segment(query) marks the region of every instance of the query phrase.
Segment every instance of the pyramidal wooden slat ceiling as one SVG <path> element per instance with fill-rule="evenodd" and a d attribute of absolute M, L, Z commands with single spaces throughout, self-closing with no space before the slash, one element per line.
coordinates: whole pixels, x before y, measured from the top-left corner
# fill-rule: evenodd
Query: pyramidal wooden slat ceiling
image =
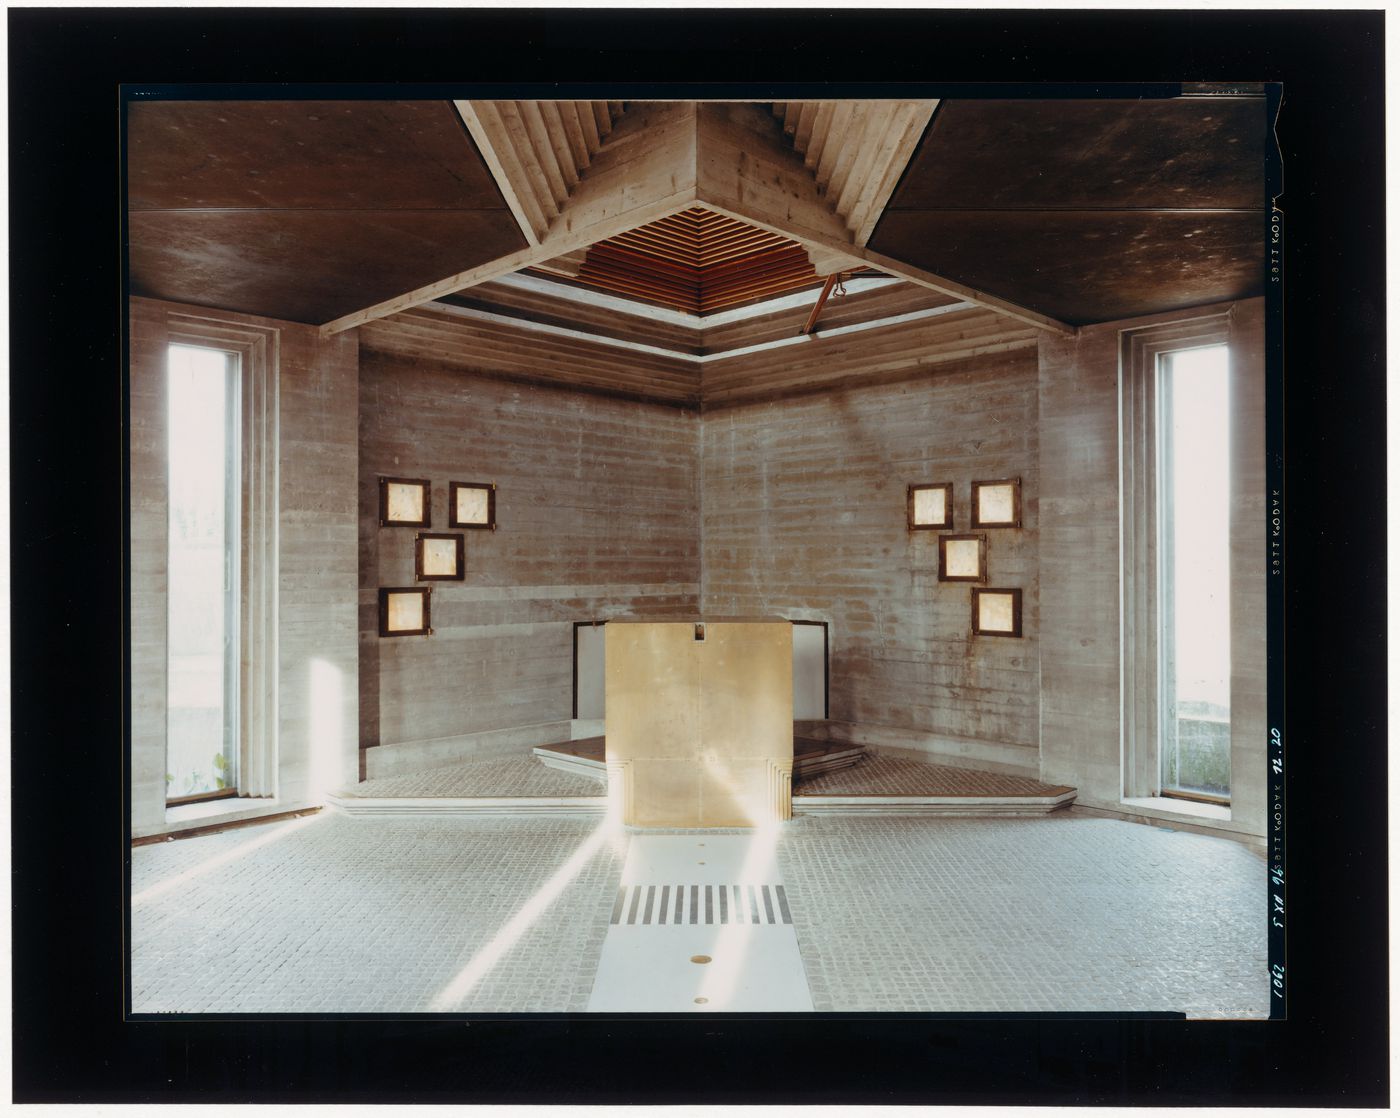
<path fill-rule="evenodd" d="M 700 315 L 820 284 L 821 280 L 801 244 L 698 206 L 589 246 L 573 280 L 582 285 Z"/>
<path fill-rule="evenodd" d="M 844 219 L 857 245 L 866 245 L 904 167 L 908 144 L 922 134 L 937 102 L 930 101 L 824 101 L 776 103 L 771 108 L 793 147 L 813 173 L 819 190 L 826 195 L 834 211 Z"/>

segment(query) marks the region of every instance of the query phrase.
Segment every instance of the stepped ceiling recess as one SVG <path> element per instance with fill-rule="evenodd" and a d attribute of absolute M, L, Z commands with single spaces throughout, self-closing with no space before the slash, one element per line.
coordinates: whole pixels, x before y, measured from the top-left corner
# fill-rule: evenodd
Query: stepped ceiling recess
<path fill-rule="evenodd" d="M 564 346 L 605 345 L 698 373 L 705 363 L 786 345 L 933 316 L 976 341 L 976 324 L 993 322 L 1017 336 L 1258 295 L 1264 279 L 1264 99 L 1200 90 L 1172 99 L 732 102 L 506 101 L 142 101 L 127 107 L 129 262 L 132 294 L 317 324 L 327 336 L 356 326 L 405 346 L 448 319 L 484 332 L 532 327 Z M 677 401 L 696 401 L 699 388 L 676 388 Z"/>

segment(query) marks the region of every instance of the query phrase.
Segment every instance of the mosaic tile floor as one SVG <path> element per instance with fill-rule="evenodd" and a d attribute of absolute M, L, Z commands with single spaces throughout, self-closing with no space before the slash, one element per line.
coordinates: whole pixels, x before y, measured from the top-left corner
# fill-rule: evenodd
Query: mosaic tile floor
<path fill-rule="evenodd" d="M 547 767 L 531 754 L 484 759 L 392 777 L 383 777 L 361 782 L 341 794 L 363 798 L 392 797 L 418 798 L 513 797 L 596 797 L 607 794 L 602 773 L 598 779 Z"/>
<path fill-rule="evenodd" d="M 956 796 L 1040 796 L 1055 795 L 1068 790 L 1064 787 L 1045 784 L 1032 779 L 931 764 L 901 758 L 867 755 L 855 766 L 801 780 L 793 789 L 796 795 L 858 795 L 862 794 Z"/>
<path fill-rule="evenodd" d="M 550 768 L 531 755 L 483 759 L 394 777 L 383 777 L 365 781 L 346 790 L 343 794 L 362 798 L 551 797 L 596 797 L 606 793 L 600 772 L 599 779 Z M 835 795 L 1036 796 L 1054 795 L 1067 789 L 1030 779 L 930 764 L 908 759 L 868 755 L 853 767 L 799 780 L 793 792 L 799 795 Z"/>
<path fill-rule="evenodd" d="M 132 1008 L 140 1012 L 584 1011 L 589 1003 L 632 836 L 570 818 L 353 818 L 327 811 L 312 817 L 132 849 Z M 819 1011 L 1185 1010 L 1192 1017 L 1265 1016 L 1269 1004 L 1265 964 L 1266 881 L 1262 857 L 1229 840 L 1065 813 L 1028 819 L 798 817 L 777 833 L 776 856 L 813 1006 Z"/>

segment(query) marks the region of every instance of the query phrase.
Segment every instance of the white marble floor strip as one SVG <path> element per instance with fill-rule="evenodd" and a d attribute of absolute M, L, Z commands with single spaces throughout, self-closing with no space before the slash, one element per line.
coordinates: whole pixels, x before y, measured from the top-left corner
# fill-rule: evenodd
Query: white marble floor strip
<path fill-rule="evenodd" d="M 632 835 L 588 1006 L 589 1012 L 804 1012 L 814 1008 L 776 859 L 777 831 L 757 831 L 750 834 Z"/>

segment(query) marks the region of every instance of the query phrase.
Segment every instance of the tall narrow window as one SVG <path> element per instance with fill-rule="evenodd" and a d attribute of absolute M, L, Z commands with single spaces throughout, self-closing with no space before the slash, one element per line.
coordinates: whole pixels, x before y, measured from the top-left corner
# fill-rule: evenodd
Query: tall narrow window
<path fill-rule="evenodd" d="M 240 572 L 240 357 L 236 352 L 186 345 L 170 345 L 168 352 L 168 430 L 167 803 L 179 803 L 237 793 L 236 762 L 239 752 Z"/>
<path fill-rule="evenodd" d="M 1228 800 L 1230 789 L 1230 678 L 1231 670 L 1229 508 L 1230 479 L 1228 349 L 1224 345 L 1164 352 L 1158 356 L 1158 556 L 1159 744 L 1160 786 L 1163 795 L 1206 800 Z"/>

